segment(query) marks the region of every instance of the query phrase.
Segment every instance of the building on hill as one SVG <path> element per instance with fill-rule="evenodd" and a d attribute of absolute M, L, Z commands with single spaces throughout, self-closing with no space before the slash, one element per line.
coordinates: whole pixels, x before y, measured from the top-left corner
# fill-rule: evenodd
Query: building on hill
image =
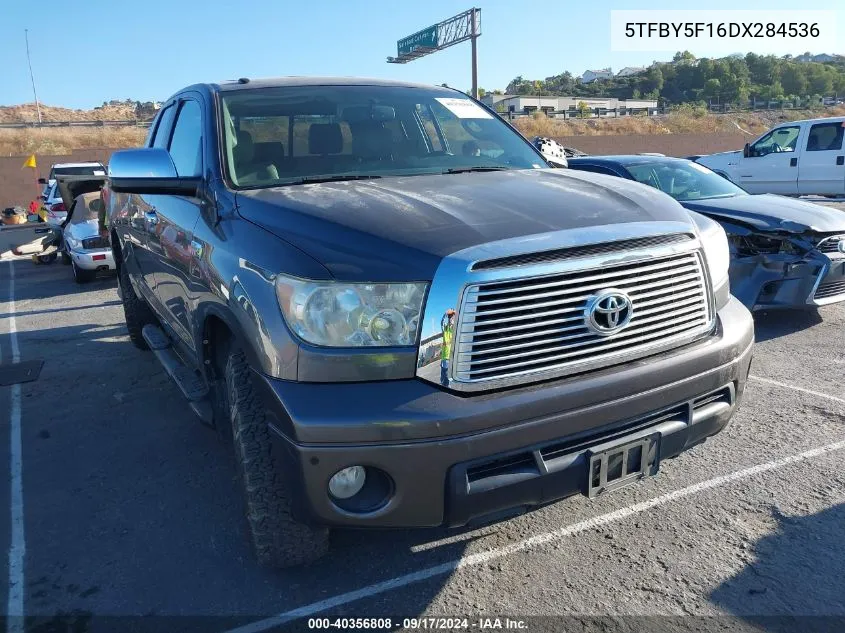
<path fill-rule="evenodd" d="M 585 103 L 590 109 L 610 110 L 649 109 L 657 109 L 657 100 L 641 99 L 592 98 L 569 96 L 542 96 L 487 94 L 480 100 L 486 105 L 501 113 L 526 114 L 531 114 L 538 111 L 543 112 L 550 116 L 556 116 L 554 113 L 565 113 L 557 116 L 573 116 L 581 102 Z M 613 116 L 613 114 L 604 113 L 604 115 Z"/>
<path fill-rule="evenodd" d="M 600 79 L 609 79 L 613 77 L 613 73 L 610 67 L 597 70 L 586 70 L 579 79 L 583 83 L 591 83 Z"/>
<path fill-rule="evenodd" d="M 794 57 L 794 61 L 803 63 L 816 62 L 816 63 L 833 62 L 845 60 L 844 56 L 836 54 L 832 55 L 823 53 L 823 54 L 812 55 L 807 53 Z"/>
<path fill-rule="evenodd" d="M 626 77 L 636 75 L 646 71 L 646 67 L 625 67 L 616 73 L 616 77 Z"/>

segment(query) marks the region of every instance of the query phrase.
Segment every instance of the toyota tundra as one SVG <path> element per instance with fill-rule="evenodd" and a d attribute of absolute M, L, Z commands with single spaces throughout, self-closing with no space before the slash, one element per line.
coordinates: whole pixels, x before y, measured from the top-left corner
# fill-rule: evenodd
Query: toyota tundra
<path fill-rule="evenodd" d="M 199 417 L 233 445 L 254 549 L 260 562 L 281 567 L 310 561 L 327 551 L 329 528 L 461 526 L 494 520 L 578 493 L 593 497 L 658 473 L 661 463 L 724 429 L 736 409 L 746 384 L 754 335 L 750 312 L 728 292 L 729 249 L 723 229 L 654 188 L 616 178 L 552 167 L 535 147 L 481 103 L 449 88 L 377 80 L 297 78 L 246 80 L 189 86 L 163 103 L 143 148 L 115 152 L 108 166 L 108 224 L 129 337 L 138 348 L 152 350 Z"/>

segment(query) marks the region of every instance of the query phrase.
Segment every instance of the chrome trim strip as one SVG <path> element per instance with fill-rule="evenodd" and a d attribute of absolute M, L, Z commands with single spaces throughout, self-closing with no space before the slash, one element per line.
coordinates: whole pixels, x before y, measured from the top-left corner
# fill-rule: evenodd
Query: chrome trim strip
<path fill-rule="evenodd" d="M 459 311 L 469 286 L 494 282 L 504 282 L 571 272 L 582 271 L 629 263 L 633 264 L 684 253 L 697 252 L 706 296 L 706 324 L 692 332 L 661 340 L 659 344 L 646 350 L 604 356 L 595 363 L 579 364 L 575 371 L 579 372 L 668 350 L 696 339 L 710 331 L 715 323 L 715 309 L 710 277 L 699 238 L 666 245 L 564 260 L 503 268 L 472 270 L 473 264 L 479 261 L 574 246 L 675 233 L 698 233 L 690 224 L 682 222 L 638 222 L 578 228 L 498 241 L 471 247 L 444 257 L 435 273 L 424 308 L 416 373 L 419 378 L 457 391 L 472 392 L 525 384 L 562 376 L 574 371 L 560 368 L 544 371 L 535 371 L 522 376 L 471 382 L 457 380 L 454 376 L 454 357 L 459 344 L 459 313 L 454 320 L 454 336 L 448 372 L 441 372 L 440 352 L 443 341 L 441 322 L 448 309 Z"/>

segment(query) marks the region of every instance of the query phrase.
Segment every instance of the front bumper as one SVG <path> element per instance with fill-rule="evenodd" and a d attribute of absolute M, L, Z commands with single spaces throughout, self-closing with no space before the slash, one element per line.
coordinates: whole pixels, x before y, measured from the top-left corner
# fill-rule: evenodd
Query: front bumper
<path fill-rule="evenodd" d="M 845 300 L 845 258 L 830 258 L 821 254 L 809 254 L 803 257 L 784 255 L 765 255 L 735 259 L 731 263 L 730 276 L 731 292 L 753 311 L 763 310 L 816 307 Z"/>
<path fill-rule="evenodd" d="M 83 270 L 107 270 L 111 271 L 116 269 L 112 249 L 73 250 L 69 250 L 69 254 L 76 266 Z"/>
<path fill-rule="evenodd" d="M 297 492 L 294 512 L 301 520 L 328 525 L 398 527 L 456 526 L 512 508 L 540 505 L 585 490 L 587 479 L 586 451 L 592 446 L 614 440 L 636 439 L 643 434 L 659 434 L 659 458 L 670 458 L 725 428 L 742 396 L 751 362 L 753 323 L 749 312 L 733 297 L 720 312 L 715 333 L 692 344 L 648 358 L 588 374 L 500 392 L 469 397 L 448 392 L 420 380 L 387 381 L 378 383 L 308 384 L 281 381 L 261 376 L 258 382 L 267 407 L 277 451 Z M 357 514 L 341 508 L 327 494 L 328 479 L 339 469 L 358 464 L 388 472 L 392 485 L 388 500 L 375 510 Z"/>

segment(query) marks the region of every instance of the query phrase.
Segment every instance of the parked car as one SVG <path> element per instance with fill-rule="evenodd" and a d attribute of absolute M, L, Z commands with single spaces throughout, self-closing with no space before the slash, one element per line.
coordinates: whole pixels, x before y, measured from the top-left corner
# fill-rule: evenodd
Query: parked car
<path fill-rule="evenodd" d="M 78 283 L 85 283 L 94 279 L 98 273 L 110 272 L 116 269 L 108 235 L 101 237 L 99 215 L 103 207 L 101 192 L 106 180 L 105 176 L 60 176 L 56 179 L 62 198 L 69 210 L 66 219 L 62 225 L 64 246 L 61 253 L 63 263 L 72 267 L 74 280 Z"/>
<path fill-rule="evenodd" d="M 53 183 L 47 187 L 43 202 L 42 209 L 39 213 L 39 218 L 43 221 L 61 225 L 67 219 L 67 208 L 61 196 L 57 183 L 54 180 Z"/>
<path fill-rule="evenodd" d="M 697 162 L 707 167 L 742 187 L 750 193 L 771 193 L 789 195 L 845 195 L 845 151 L 843 147 L 843 131 L 845 124 L 845 117 L 832 117 L 783 123 L 769 131 L 753 142 L 746 144 L 743 150 L 719 153 L 697 158 Z"/>
<path fill-rule="evenodd" d="M 51 187 L 55 185 L 57 175 L 72 176 L 106 176 L 106 168 L 101 162 L 95 161 L 87 161 L 85 162 L 62 163 L 52 164 L 48 178 L 39 178 L 38 182 L 43 185 L 42 196 L 47 196 Z"/>
<path fill-rule="evenodd" d="M 749 311 L 728 292 L 728 243 L 720 225 L 647 186 L 551 167 L 530 143 L 480 104 L 454 89 L 375 80 L 297 78 L 193 85 L 165 101 L 142 149 L 118 151 L 110 158 L 108 191 L 111 238 L 129 339 L 140 348 L 152 350 L 200 417 L 234 445 L 254 550 L 262 563 L 284 566 L 310 561 L 327 551 L 329 527 L 413 527 L 456 526 L 492 520 L 580 492 L 593 497 L 657 472 L 661 463 L 725 428 L 743 394 L 752 353 L 753 323 Z"/>
<path fill-rule="evenodd" d="M 635 180 L 661 190 L 677 200 L 688 210 L 703 214 L 719 222 L 728 234 L 731 251 L 730 281 L 732 291 L 750 310 L 815 307 L 845 300 L 845 213 L 828 207 L 777 195 L 753 195 L 701 165 L 684 159 L 666 158 L 645 158 L 641 156 L 603 156 L 569 160 L 569 168 Z"/>

